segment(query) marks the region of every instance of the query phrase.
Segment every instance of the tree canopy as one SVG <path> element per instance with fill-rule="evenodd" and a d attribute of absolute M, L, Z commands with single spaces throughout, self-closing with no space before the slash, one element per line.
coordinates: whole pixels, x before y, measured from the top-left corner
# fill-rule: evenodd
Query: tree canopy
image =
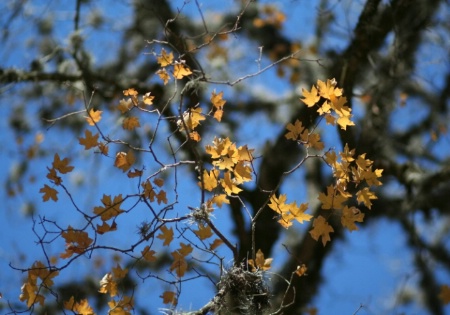
<path fill-rule="evenodd" d="M 390 301 L 351 300 L 353 313 L 366 314 L 396 310 L 444 314 L 450 301 L 450 162 L 449 129 L 450 65 L 449 54 L 450 30 L 449 1 L 435 0 L 251 1 L 160 0 L 110 1 L 77 0 L 70 4 L 63 1 L 7 1 L 2 4 L 0 74 L 3 145 L 3 242 L 5 257 L 1 274 L 8 274 L 8 284 L 0 286 L 2 313 L 131 314 L 318 314 L 329 311 L 322 297 L 326 291 L 336 311 L 345 292 L 332 293 L 331 282 L 362 289 L 365 285 L 342 257 L 350 253 L 358 258 L 358 247 L 370 252 L 375 246 L 363 233 L 383 242 L 376 255 L 387 257 L 396 243 L 407 256 L 401 263 Z M 330 262 L 344 272 L 344 280 L 326 268 Z M 363 259 L 353 263 L 363 269 Z M 365 274 L 376 273 L 368 267 Z"/>

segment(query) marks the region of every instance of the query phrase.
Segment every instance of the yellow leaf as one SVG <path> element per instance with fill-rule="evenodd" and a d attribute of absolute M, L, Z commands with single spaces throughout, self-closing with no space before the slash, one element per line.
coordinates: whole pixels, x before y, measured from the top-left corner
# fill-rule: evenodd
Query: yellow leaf
<path fill-rule="evenodd" d="M 372 192 L 370 192 L 369 188 L 366 187 L 360 190 L 356 193 L 357 199 L 359 203 L 364 203 L 365 206 L 370 209 L 372 204 L 370 200 L 377 199 L 378 199 L 374 193 Z"/>
<path fill-rule="evenodd" d="M 210 99 L 213 105 L 218 109 L 224 108 L 223 107 L 226 102 L 226 101 L 222 99 L 223 95 L 223 91 L 217 94 L 215 93 L 217 92 L 213 91 Z"/>
<path fill-rule="evenodd" d="M 300 139 L 302 134 L 304 134 L 305 133 L 305 129 L 302 125 L 302 122 L 301 122 L 297 119 L 294 124 L 289 123 L 286 128 L 289 132 L 285 134 L 286 139 L 290 139 L 296 141 Z M 307 129 L 306 131 L 306 134 L 308 133 Z"/>
<path fill-rule="evenodd" d="M 344 196 L 337 190 L 331 185 L 330 184 L 327 188 L 327 195 L 323 193 L 320 193 L 318 198 L 322 203 L 322 209 L 338 209 L 336 210 L 342 209 L 343 205 L 341 204 L 346 201 L 348 198 Z"/>
<path fill-rule="evenodd" d="M 215 204 L 220 208 L 222 207 L 223 203 L 230 204 L 229 200 L 227 199 L 227 195 L 225 194 L 221 194 L 214 196 L 211 200 L 211 202 Z"/>
<path fill-rule="evenodd" d="M 321 237 L 322 237 L 322 241 L 324 247 L 325 246 L 327 242 L 331 240 L 330 237 L 330 233 L 334 232 L 334 229 L 331 227 L 323 216 L 319 216 L 319 217 L 314 219 L 313 224 L 313 229 L 309 232 L 313 239 L 317 241 Z"/>
<path fill-rule="evenodd" d="M 305 221 L 310 221 L 312 217 L 311 215 L 304 213 L 307 209 L 308 208 L 308 204 L 306 203 L 304 203 L 299 206 L 294 202 L 290 204 L 290 206 L 289 210 L 292 215 L 299 223 L 303 223 Z"/>
<path fill-rule="evenodd" d="M 224 178 L 221 180 L 221 184 L 225 191 L 227 195 L 238 194 L 243 189 L 238 188 L 234 181 L 231 177 L 231 173 L 228 171 L 224 174 Z"/>
<path fill-rule="evenodd" d="M 154 101 L 155 96 L 151 96 L 151 92 L 147 92 L 149 93 L 144 94 L 143 99 L 144 104 L 148 105 L 152 105 L 153 103 L 153 99 Z"/>
<path fill-rule="evenodd" d="M 173 74 L 176 79 L 182 79 L 182 78 L 191 74 L 193 73 L 191 71 L 185 64 L 181 63 L 176 63 L 174 66 L 174 72 Z"/>
<path fill-rule="evenodd" d="M 337 83 L 334 79 L 330 80 L 328 79 L 326 83 L 320 80 L 317 81 L 317 84 L 319 95 L 329 100 L 333 100 L 342 95 L 342 89 L 336 88 Z"/>
<path fill-rule="evenodd" d="M 184 131 L 184 125 L 185 124 L 189 131 L 192 131 L 201 123 L 199 122 L 205 120 L 205 118 L 202 114 L 202 108 L 198 107 L 198 108 L 191 109 L 187 111 L 183 114 L 183 117 L 184 123 L 181 120 L 180 119 L 177 123 L 180 129 L 180 131 Z"/>
<path fill-rule="evenodd" d="M 92 135 L 92 134 L 90 130 L 85 130 L 85 138 L 79 137 L 79 142 L 80 144 L 85 146 L 85 150 L 87 150 L 97 146 L 98 144 L 98 142 L 99 134 Z"/>
<path fill-rule="evenodd" d="M 70 300 L 66 302 L 66 300 L 63 304 L 65 309 L 70 310 L 80 315 L 90 315 L 95 314 L 93 310 L 90 306 L 87 299 L 83 299 L 78 302 L 75 302 L 73 296 L 71 296 Z"/>
<path fill-rule="evenodd" d="M 101 118 L 102 111 L 96 111 L 93 109 L 92 109 L 87 113 L 89 113 L 88 116 L 85 117 L 87 122 L 90 126 L 93 126 L 102 119 Z"/>
<path fill-rule="evenodd" d="M 216 169 L 214 169 L 209 172 L 206 170 L 203 171 L 203 178 L 199 177 L 200 181 L 198 184 L 202 189 L 202 179 L 203 181 L 203 189 L 208 190 L 206 191 L 211 191 L 217 187 L 218 185 L 219 179 L 219 175 L 220 171 Z"/>
<path fill-rule="evenodd" d="M 351 207 L 349 208 L 345 206 L 342 213 L 341 220 L 342 225 L 348 229 L 350 231 L 358 230 L 358 228 L 355 223 L 356 222 L 363 222 L 364 216 L 364 215 L 360 210 L 355 207 Z"/>
<path fill-rule="evenodd" d="M 49 201 L 47 200 L 51 199 L 56 202 L 58 199 L 57 195 L 58 193 L 59 192 L 54 189 L 45 184 L 43 188 L 41 188 L 39 192 L 44 194 L 43 195 L 42 197 L 44 202 Z"/>
<path fill-rule="evenodd" d="M 128 89 L 123 91 L 123 94 L 126 96 L 137 96 L 138 94 L 138 93 L 134 88 L 130 88 Z"/>
<path fill-rule="evenodd" d="M 170 79 L 170 76 L 168 72 L 164 69 L 161 69 L 156 72 L 156 73 L 164 83 L 164 85 L 166 85 Z"/>
<path fill-rule="evenodd" d="M 166 195 L 166 192 L 164 190 L 160 190 L 158 194 L 156 194 L 157 203 L 160 204 L 162 203 L 167 204 L 168 202 Z"/>
<path fill-rule="evenodd" d="M 113 222 L 111 226 L 108 223 L 104 222 L 103 223 L 101 226 L 97 224 L 96 229 L 97 233 L 102 234 L 113 231 L 117 230 L 117 226 L 116 222 Z"/>
<path fill-rule="evenodd" d="M 308 106 L 306 107 L 310 107 L 314 106 L 320 99 L 320 95 L 319 97 L 318 92 L 315 86 L 312 86 L 311 92 L 306 91 L 308 90 L 302 89 L 302 93 L 304 98 L 300 100 Z"/>
<path fill-rule="evenodd" d="M 123 129 L 130 130 L 132 130 L 138 127 L 140 127 L 139 118 L 134 116 L 130 116 L 132 117 L 128 117 L 123 120 Z"/>
<path fill-rule="evenodd" d="M 174 57 L 172 52 L 169 53 L 169 54 L 164 50 L 166 49 L 162 48 L 161 53 L 159 57 L 157 57 L 157 61 L 159 65 L 160 64 L 161 67 L 165 67 L 171 64 L 172 64 Z"/>
<path fill-rule="evenodd" d="M 271 262 L 274 260 L 271 258 L 264 259 L 264 255 L 260 248 L 256 253 L 255 262 L 253 259 L 249 259 L 248 262 L 248 264 L 252 267 L 252 271 L 263 270 L 269 270 L 271 267 Z"/>

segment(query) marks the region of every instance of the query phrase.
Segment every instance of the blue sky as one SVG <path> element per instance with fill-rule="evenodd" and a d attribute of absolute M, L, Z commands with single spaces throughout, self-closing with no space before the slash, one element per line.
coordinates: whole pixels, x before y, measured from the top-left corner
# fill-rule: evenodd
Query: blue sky
<path fill-rule="evenodd" d="M 412 257 L 399 226 L 386 220 L 378 220 L 369 225 L 361 224 L 360 231 L 348 233 L 344 241 L 339 241 L 326 263 L 323 272 L 325 282 L 312 305 L 318 307 L 320 314 L 331 314 L 338 310 L 340 314 L 372 314 L 423 313 L 415 304 L 400 309 L 394 298 L 395 293 L 402 290 L 415 294 L 413 285 L 418 279 L 412 263 Z M 20 274 L 9 269 L 8 263 L 26 268 L 33 260 L 42 258 L 42 253 L 31 230 L 32 224 L 30 217 L 25 216 L 26 205 L 42 198 L 38 192 L 44 182 L 39 178 L 45 178 L 46 166 L 51 165 L 52 155 L 46 155 L 27 172 L 27 178 L 33 176 L 36 180 L 28 181 L 21 195 L 11 198 L 2 189 L 1 198 L 6 201 L 0 215 L 0 277 L 3 281 L 0 285 L 4 300 L 16 301 L 20 291 Z M 71 134 L 51 128 L 47 130 L 36 130 L 44 135 L 43 148 L 50 148 L 57 144 L 60 156 L 82 155 L 82 162 L 73 161 L 76 170 L 65 178 L 81 208 L 98 205 L 103 192 L 113 195 L 120 193 L 125 194 L 135 191 L 136 182 L 127 183 L 120 171 L 112 172 L 100 156 L 93 158 L 84 154 Z M 127 2 L 98 1 L 88 6 L 105 12 L 106 26 L 97 30 L 82 27 L 87 46 L 93 51 L 95 62 L 105 62 L 115 57 L 108 54 L 120 44 L 120 30 L 132 20 L 127 17 L 130 12 Z M 252 117 L 241 131 L 233 135 L 232 141 L 236 141 L 238 146 L 246 144 L 259 150 L 264 144 L 284 129 L 283 117 L 292 109 L 282 104 L 274 120 L 261 116 Z M 281 1 L 277 3 L 287 17 L 285 32 L 290 37 L 300 37 L 304 43 L 313 43 L 316 5 L 314 1 Z M 73 29 L 73 3 L 65 1 L 32 1 L 27 3 L 26 12 L 35 17 L 54 16 L 55 33 L 63 50 L 68 45 L 67 38 Z M 36 57 L 37 51 L 29 40 L 35 33 L 31 24 L 19 18 L 11 27 L 24 41 L 16 41 L 0 49 L 2 67 L 26 67 Z M 288 98 L 298 94 L 300 88 L 291 86 L 276 77 L 275 68 L 243 83 L 247 94 L 264 98 Z M 5 144 L 0 149 L 0 161 L 4 166 L 0 171 L 1 178 L 7 178 L 19 163 L 20 148 L 14 144 L 15 138 L 8 126 L 8 120 L 0 120 L 0 130 Z M 37 214 L 51 220 L 58 219 L 61 225 L 82 223 L 82 219 L 72 213 L 73 208 L 61 192 L 59 203 L 37 203 Z M 240 47 L 241 43 L 237 37 L 229 43 L 242 54 L 242 59 L 236 60 L 236 77 L 257 70 L 258 48 L 255 43 Z M 344 34 L 351 31 L 361 5 L 354 1 L 338 1 L 334 7 L 340 17 L 336 32 Z M 439 74 L 441 63 L 449 64 L 442 51 L 436 48 L 433 55 L 424 50 L 417 76 L 419 80 L 425 80 L 431 75 Z M 411 98 L 405 107 L 398 107 L 392 119 L 393 128 L 405 128 L 414 122 L 415 114 L 427 110 L 417 101 Z M 191 290 L 190 283 L 185 283 L 180 304 L 184 309 L 194 309 L 204 305 L 212 296 L 211 291 Z M 119 219 L 120 227 L 131 232 L 128 236 L 111 235 L 109 241 L 120 244 L 137 237 L 135 232 L 140 221 L 139 217 L 147 215 L 144 210 L 135 212 L 135 218 Z M 283 185 L 283 193 L 288 194 L 288 201 L 307 202 L 308 195 L 305 190 L 298 189 L 296 182 L 302 178 L 300 170 Z M 192 192 L 191 186 L 180 182 L 179 188 L 180 198 L 177 212 L 187 211 L 185 206 L 199 203 L 201 197 L 199 191 Z M 12 108 L 7 105 L 18 97 L 20 86 L 3 88 L 0 97 L 0 116 L 9 117 Z M 162 306 L 160 299 L 161 287 L 148 281 L 142 286 L 155 295 L 150 304 Z M 214 213 L 220 228 L 229 233 L 230 225 L 227 212 L 223 209 Z M 448 157 L 449 140 L 448 134 L 432 147 L 432 151 Z M 321 124 L 327 145 L 337 145 L 335 130 Z M 199 1 L 205 17 L 213 16 L 217 6 L 206 1 Z M 190 1 L 182 11 L 188 15 L 198 18 L 199 14 L 194 1 Z M 89 260 L 81 261 L 71 270 L 82 273 L 89 272 Z M 274 251 L 278 258 L 274 262 L 274 273 L 285 253 L 280 244 Z M 32 124 L 37 110 L 35 106 L 26 106 L 27 113 Z M 337 37 L 329 38 L 329 45 L 342 47 L 346 44 Z M 192 281 L 194 287 L 213 288 L 206 280 Z M 110 266 L 106 265 L 95 271 L 99 281 Z M 295 230 L 303 227 L 296 227 L 278 242 L 285 243 L 288 237 L 295 237 Z M 55 254 L 60 252 L 59 242 L 49 247 L 49 252 Z M 239 93 L 222 86 L 212 86 L 226 91 L 224 97 L 229 93 Z M 114 124 L 113 118 L 104 117 L 103 124 Z M 143 301 L 149 293 L 146 291 L 136 299 Z M 89 192 L 82 186 L 77 186 L 80 181 L 89 185 Z M 442 281 L 450 282 L 449 274 L 443 274 Z M 180 171 L 179 178 L 190 177 L 187 173 Z M 226 1 L 227 6 L 234 7 L 235 1 Z M 355 112 L 363 109 L 360 104 L 356 104 Z M 270 60 L 262 59 L 263 66 L 269 64 Z M 78 101 L 75 105 L 77 110 L 83 109 Z M 153 57 L 143 53 L 141 59 Z M 426 81 L 439 86 L 442 82 Z M 11 55 L 11 50 L 20 52 Z M 226 263 L 232 264 L 231 257 Z M 266 127 L 261 130 L 262 122 Z M 184 1 L 173 1 L 180 4 Z"/>

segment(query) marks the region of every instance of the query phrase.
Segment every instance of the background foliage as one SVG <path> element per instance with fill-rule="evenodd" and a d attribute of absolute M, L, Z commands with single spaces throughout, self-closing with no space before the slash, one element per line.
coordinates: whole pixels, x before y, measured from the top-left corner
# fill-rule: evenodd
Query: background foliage
<path fill-rule="evenodd" d="M 449 204 L 450 182 L 448 118 L 450 88 L 448 0 L 290 1 L 176 1 L 150 1 L 80 1 L 5 1 L 2 5 L 2 37 L 0 73 L 3 146 L 1 150 L 4 184 L 2 218 L 2 279 L 0 307 L 4 313 L 104 312 L 149 314 L 190 310 L 245 313 L 327 313 L 341 306 L 342 313 L 422 312 L 444 315 L 449 298 Z M 330 209 L 323 209 L 328 195 L 356 194 L 361 187 L 348 186 L 325 162 L 332 164 L 328 155 L 335 151 L 345 161 L 345 144 L 374 171 L 383 169 L 382 186 L 374 185 L 377 199 L 355 197 L 348 207 L 358 206 L 361 212 L 351 212 L 360 230 L 350 234 L 340 220 L 345 210 L 329 199 Z M 355 126 L 328 125 L 324 106 L 340 95 L 307 99 L 314 86 L 321 92 L 319 80 L 329 88 L 342 88 Z M 308 202 L 307 216 L 325 217 L 333 230 L 327 243 L 325 235 L 313 239 L 314 218 L 294 221 L 290 216 Z M 374 288 L 365 296 L 348 294 L 370 286 L 361 279 L 383 285 L 382 265 L 389 263 L 395 272 L 394 280 L 385 272 L 389 296 Z M 217 148 L 228 138 L 223 157 Z M 320 135 L 323 147 L 317 143 L 314 134 Z M 210 214 L 209 199 L 216 209 Z M 343 118 L 334 107 L 335 118 Z M 379 258 L 375 264 L 367 256 Z"/>

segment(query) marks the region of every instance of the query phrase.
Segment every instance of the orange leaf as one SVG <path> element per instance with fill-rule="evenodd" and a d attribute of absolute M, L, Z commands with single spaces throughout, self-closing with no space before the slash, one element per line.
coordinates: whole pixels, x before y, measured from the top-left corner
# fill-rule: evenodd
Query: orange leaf
<path fill-rule="evenodd" d="M 213 234 L 211 228 L 207 225 L 199 224 L 198 229 L 199 230 L 194 230 L 194 233 L 198 236 L 200 240 L 204 240 L 211 237 Z"/>
<path fill-rule="evenodd" d="M 138 93 L 134 88 L 130 88 L 126 90 L 123 90 L 123 94 L 126 96 L 137 96 L 138 94 Z"/>
<path fill-rule="evenodd" d="M 58 199 L 57 195 L 58 193 L 59 192 L 54 189 L 45 184 L 43 188 L 41 188 L 39 192 L 44 194 L 43 195 L 42 197 L 44 202 L 49 201 L 47 200 L 51 199 L 56 202 Z"/>
<path fill-rule="evenodd" d="M 163 300 L 164 305 L 165 304 L 169 304 L 176 305 L 177 303 L 176 293 L 171 291 L 166 291 L 160 296 Z"/>
<path fill-rule="evenodd" d="M 200 181 L 198 184 L 202 189 L 202 179 L 203 181 L 203 189 L 208 190 L 206 191 L 211 191 L 217 187 L 218 185 L 220 171 L 216 169 L 214 169 L 209 172 L 206 170 L 203 171 L 203 178 L 199 177 Z"/>
<path fill-rule="evenodd" d="M 60 172 L 61 174 L 65 174 L 71 172 L 74 168 L 73 166 L 69 166 L 69 159 L 67 158 L 62 159 L 64 160 L 60 160 L 59 154 L 55 153 L 54 158 L 54 160 L 52 164 L 53 168 Z"/>
<path fill-rule="evenodd" d="M 214 203 L 220 208 L 222 207 L 223 203 L 230 204 L 230 202 L 227 198 L 227 195 L 225 194 L 220 194 L 215 196 L 211 199 L 212 204 L 213 203 Z"/>
<path fill-rule="evenodd" d="M 156 237 L 160 239 L 165 241 L 164 242 L 163 245 L 166 246 L 170 245 L 171 241 L 172 243 L 174 233 L 172 228 L 168 229 L 166 226 L 162 226 L 161 228 L 161 232 L 163 232 Z"/>
<path fill-rule="evenodd" d="M 116 167 L 122 169 L 124 173 L 125 172 L 131 168 L 135 161 L 134 152 L 130 149 L 127 153 L 123 152 L 118 152 L 116 155 L 115 163 L 114 164 Z"/>
<path fill-rule="evenodd" d="M 99 134 L 92 135 L 92 134 L 90 130 L 85 130 L 85 138 L 79 137 L 79 142 L 80 144 L 85 146 L 85 150 L 87 150 L 97 146 L 98 144 L 98 142 Z"/>
<path fill-rule="evenodd" d="M 209 249 L 212 251 L 216 249 L 216 248 L 222 244 L 223 244 L 223 241 L 220 239 L 216 239 L 212 242 L 214 243 L 211 243 Z"/>
<path fill-rule="evenodd" d="M 87 122 L 90 126 L 93 126 L 102 119 L 101 118 L 102 111 L 95 111 L 94 109 L 90 109 L 89 114 L 89 115 L 85 117 Z"/>
<path fill-rule="evenodd" d="M 151 251 L 149 246 L 146 246 L 142 252 L 141 251 L 142 256 L 146 261 L 153 262 L 157 260 L 157 259 L 154 255 L 156 252 L 152 250 Z"/>
<path fill-rule="evenodd" d="M 152 105 L 153 103 L 153 99 L 154 101 L 155 96 L 151 96 L 151 92 L 147 92 L 149 93 L 144 94 L 143 99 L 144 104 L 148 105 Z"/>

